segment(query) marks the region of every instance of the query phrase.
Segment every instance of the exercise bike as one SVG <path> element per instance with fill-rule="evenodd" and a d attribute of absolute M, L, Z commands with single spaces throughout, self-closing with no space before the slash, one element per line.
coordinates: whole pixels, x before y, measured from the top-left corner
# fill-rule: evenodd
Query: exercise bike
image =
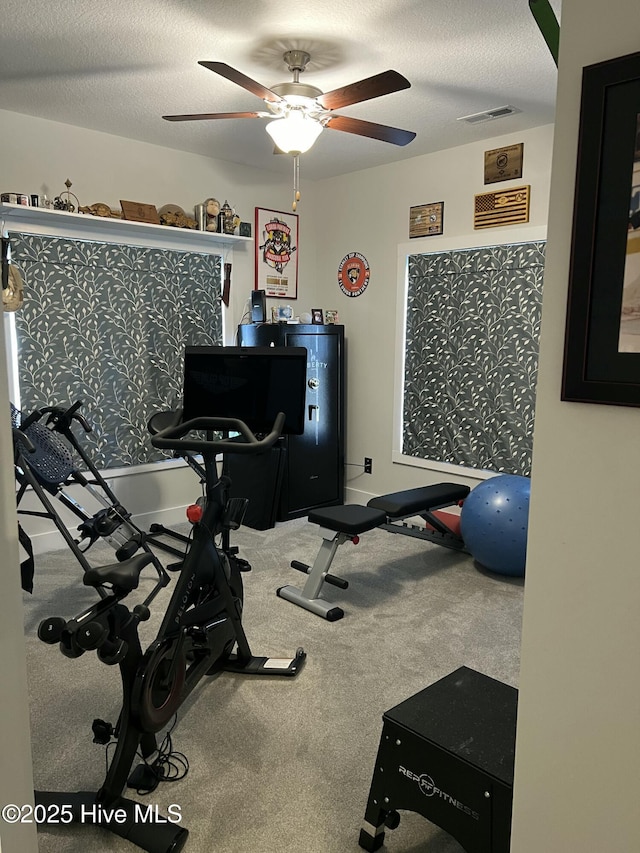
<path fill-rule="evenodd" d="M 156 637 L 144 652 L 137 628 L 151 616 L 145 603 L 128 608 L 127 598 L 138 586 L 141 571 L 153 560 L 150 554 L 140 553 L 122 562 L 87 570 L 83 584 L 93 587 L 104 597 L 70 621 L 57 616 L 41 622 L 37 636 L 47 644 L 58 644 L 64 656 L 74 658 L 94 649 L 102 664 L 119 665 L 124 699 L 116 726 L 97 719 L 93 724 L 94 742 L 106 744 L 114 738 L 118 741 L 101 788 L 96 792 L 66 793 L 35 791 L 35 800 L 48 816 L 64 808 L 76 821 L 99 824 L 150 853 L 176 853 L 184 847 L 189 831 L 168 819 L 150 824 L 140 820 L 140 804 L 121 795 L 127 783 L 136 788 L 158 752 L 158 733 L 165 728 L 202 677 L 224 671 L 256 675 L 297 676 L 307 656 L 300 647 L 291 659 L 272 659 L 253 655 L 242 624 L 243 587 L 242 572 L 251 568 L 230 544 L 230 531 L 239 528 L 248 501 L 229 497 L 230 478 L 218 475 L 217 453 L 257 453 L 273 446 L 284 428 L 285 416 L 280 412 L 268 434 L 259 439 L 244 421 L 233 418 L 200 417 L 182 422 L 177 412 L 176 421 L 152 437 L 152 444 L 159 448 L 202 455 L 205 474 L 205 496 L 187 510 L 193 526 L 192 539 Z M 138 751 L 145 760 L 129 775 Z"/>

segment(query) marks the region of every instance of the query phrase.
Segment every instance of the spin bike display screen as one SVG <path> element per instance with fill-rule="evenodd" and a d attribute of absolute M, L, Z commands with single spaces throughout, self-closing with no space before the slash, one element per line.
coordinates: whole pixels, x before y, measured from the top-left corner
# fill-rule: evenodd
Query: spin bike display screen
<path fill-rule="evenodd" d="M 184 372 L 183 422 L 199 417 L 228 417 L 243 420 L 255 434 L 270 432 L 278 412 L 285 413 L 284 434 L 301 434 L 304 430 L 304 412 L 306 381 L 307 350 L 299 347 L 249 347 L 188 346 L 185 351 Z"/>

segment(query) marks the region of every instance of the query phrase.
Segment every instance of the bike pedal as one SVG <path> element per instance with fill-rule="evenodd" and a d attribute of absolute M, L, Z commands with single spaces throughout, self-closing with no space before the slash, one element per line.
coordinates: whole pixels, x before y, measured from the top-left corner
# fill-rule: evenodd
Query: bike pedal
<path fill-rule="evenodd" d="M 109 723 L 100 719 L 94 719 L 92 724 L 93 738 L 93 742 L 99 744 L 104 745 L 109 743 L 114 734 L 114 727 Z"/>

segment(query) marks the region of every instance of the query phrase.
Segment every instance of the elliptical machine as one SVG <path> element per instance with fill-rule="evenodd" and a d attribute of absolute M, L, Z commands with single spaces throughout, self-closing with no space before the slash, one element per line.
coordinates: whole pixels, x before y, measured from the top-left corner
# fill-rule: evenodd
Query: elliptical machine
<path fill-rule="evenodd" d="M 202 454 L 205 473 L 205 497 L 187 509 L 194 533 L 156 637 L 144 652 L 138 634 L 139 625 L 151 616 L 146 602 L 129 608 L 125 600 L 138 586 L 141 571 L 153 558 L 144 552 L 122 562 L 91 569 L 84 574 L 84 584 L 95 588 L 102 598 L 70 621 L 57 616 L 41 622 L 37 636 L 47 644 L 58 644 L 64 656 L 74 658 L 94 649 L 102 664 L 119 665 L 123 694 L 122 706 L 116 726 L 94 719 L 94 742 L 108 744 L 113 737 L 118 741 L 102 785 L 97 792 L 35 792 L 36 804 L 57 818 L 65 808 L 69 819 L 87 823 L 98 823 L 150 853 L 176 853 L 184 848 L 189 831 L 169 819 L 151 823 L 140 820 L 140 804 L 121 796 L 126 784 L 139 788 L 141 774 L 154 766 L 153 759 L 158 750 L 157 734 L 168 725 L 189 694 L 204 675 L 214 675 L 223 671 L 256 675 L 297 676 L 307 656 L 301 647 L 290 659 L 259 657 L 252 653 L 241 619 L 243 599 L 242 572 L 251 569 L 230 544 L 230 531 L 239 528 L 248 501 L 229 497 L 230 478 L 218 475 L 217 453 L 258 453 L 272 447 L 285 427 L 286 416 L 279 412 L 269 433 L 259 439 L 244 421 L 236 418 L 202 417 L 176 422 L 151 438 L 157 448 Z M 145 761 L 130 774 L 137 751 Z M 269 358 L 278 358 L 272 349 Z"/>

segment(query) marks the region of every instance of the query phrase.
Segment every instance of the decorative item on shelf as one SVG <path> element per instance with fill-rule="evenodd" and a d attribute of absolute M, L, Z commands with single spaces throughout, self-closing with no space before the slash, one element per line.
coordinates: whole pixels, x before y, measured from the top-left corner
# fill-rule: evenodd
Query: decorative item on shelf
<path fill-rule="evenodd" d="M 110 208 L 110 206 L 104 203 L 96 203 L 89 206 L 80 206 L 77 212 L 105 218 L 122 218 L 122 212 L 119 210 L 114 210 Z"/>
<path fill-rule="evenodd" d="M 311 314 L 312 324 L 317 325 L 323 325 L 324 323 L 323 314 L 323 310 L 320 308 L 311 308 Z"/>
<path fill-rule="evenodd" d="M 207 231 L 214 232 L 218 231 L 220 208 L 220 204 L 218 200 L 214 198 L 208 198 L 204 203 L 205 207 L 206 221 L 205 227 Z"/>
<path fill-rule="evenodd" d="M 123 213 L 123 218 L 128 221 L 143 222 L 154 224 L 161 224 L 159 215 L 155 206 L 151 204 L 120 200 Z"/>
<path fill-rule="evenodd" d="M 197 225 L 196 226 L 198 230 L 202 231 L 206 230 L 206 223 L 207 217 L 206 212 L 206 208 L 204 203 L 199 203 L 194 206 L 194 214 Z"/>
<path fill-rule="evenodd" d="M 197 229 L 197 223 L 195 219 L 187 216 L 184 210 L 180 206 L 172 204 L 166 204 L 158 210 L 159 220 L 162 225 L 180 228 Z"/>
<path fill-rule="evenodd" d="M 325 324 L 336 324 L 339 322 L 338 315 L 338 310 L 325 310 Z"/>
<path fill-rule="evenodd" d="M 241 221 L 239 224 L 239 236 L 244 237 L 252 237 L 252 228 L 251 223 Z"/>
<path fill-rule="evenodd" d="M 29 196 L 25 194 L 17 193 L 13 193 L 2 193 L 0 196 L 0 202 L 5 203 L 17 204 L 25 206 L 29 206 Z"/>
<path fill-rule="evenodd" d="M 311 313 L 307 312 L 303 312 L 302 314 L 301 312 L 299 319 L 301 324 L 306 324 L 304 325 L 312 324 L 312 317 Z"/>
<path fill-rule="evenodd" d="M 236 215 L 233 209 L 229 204 L 226 199 L 220 211 L 222 225 L 222 232 L 228 235 L 233 235 L 236 228 L 240 224 L 240 219 Z"/>
<path fill-rule="evenodd" d="M 78 197 L 73 193 L 70 190 L 72 183 L 68 177 L 65 182 L 67 189 L 54 199 L 54 209 L 69 212 L 75 212 L 78 207 L 80 206 Z M 75 205 L 71 200 L 71 196 L 75 201 Z M 66 195 L 66 199 L 62 197 Z"/>

